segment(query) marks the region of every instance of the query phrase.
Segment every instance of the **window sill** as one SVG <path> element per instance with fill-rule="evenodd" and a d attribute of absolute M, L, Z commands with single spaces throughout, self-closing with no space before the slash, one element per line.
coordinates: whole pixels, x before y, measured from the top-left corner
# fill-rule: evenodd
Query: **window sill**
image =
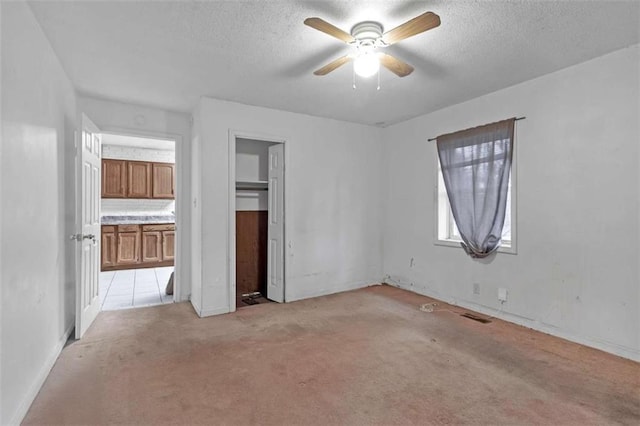
<path fill-rule="evenodd" d="M 442 239 L 434 240 L 434 245 L 447 247 L 451 247 L 461 249 L 460 241 L 447 239 L 447 240 Z M 499 253 L 511 254 L 516 255 L 517 251 L 515 246 L 500 246 L 497 251 Z"/>

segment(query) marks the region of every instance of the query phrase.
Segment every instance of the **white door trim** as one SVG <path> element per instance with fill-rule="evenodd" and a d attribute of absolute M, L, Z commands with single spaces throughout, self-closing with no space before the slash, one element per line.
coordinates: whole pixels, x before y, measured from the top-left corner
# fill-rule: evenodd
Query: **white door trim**
<path fill-rule="evenodd" d="M 175 142 L 176 184 L 175 204 L 176 212 L 175 219 L 176 231 L 174 270 L 174 291 L 173 298 L 174 302 L 181 302 L 189 300 L 189 294 L 182 294 L 182 289 L 181 282 L 187 282 L 186 273 L 191 265 L 184 265 L 185 257 L 183 248 L 191 244 L 190 237 L 191 231 L 184 228 L 185 216 L 190 214 L 189 205 L 189 197 L 185 197 L 182 184 L 186 175 L 185 168 L 185 160 L 183 139 L 181 135 L 170 133 L 165 133 L 124 128 L 111 126 L 101 127 L 101 133 L 125 136 L 142 137 L 157 139 L 171 140 Z M 187 206 L 182 205 L 186 202 Z"/>
<path fill-rule="evenodd" d="M 229 312 L 236 312 L 236 231 L 236 191 L 235 187 L 236 177 L 236 140 L 239 138 L 275 143 L 280 143 L 284 145 L 284 239 L 284 302 L 287 301 L 286 293 L 287 289 L 287 272 L 288 244 L 286 244 L 287 228 L 287 215 L 290 196 L 287 188 L 289 180 L 287 174 L 289 159 L 288 147 L 286 138 L 271 135 L 232 129 L 230 128 L 228 138 L 228 156 L 229 160 L 228 167 L 229 172 L 228 177 L 228 194 L 227 241 L 227 256 L 228 262 L 227 266 L 228 270 L 227 277 L 229 293 L 228 296 L 228 304 Z"/>

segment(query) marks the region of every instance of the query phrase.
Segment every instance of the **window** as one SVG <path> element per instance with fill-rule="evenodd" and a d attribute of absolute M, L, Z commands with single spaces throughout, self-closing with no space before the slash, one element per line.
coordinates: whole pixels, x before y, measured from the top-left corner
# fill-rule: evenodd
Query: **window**
<path fill-rule="evenodd" d="M 452 214 L 442 174 L 440 163 L 436 154 L 437 164 L 437 212 L 436 219 L 437 235 L 436 244 L 449 246 L 460 247 L 461 237 Z M 501 247 L 497 250 L 500 252 L 516 254 L 515 216 L 516 214 L 515 207 L 515 189 L 513 185 L 516 165 L 515 164 L 515 149 L 509 181 L 509 187 Z"/>

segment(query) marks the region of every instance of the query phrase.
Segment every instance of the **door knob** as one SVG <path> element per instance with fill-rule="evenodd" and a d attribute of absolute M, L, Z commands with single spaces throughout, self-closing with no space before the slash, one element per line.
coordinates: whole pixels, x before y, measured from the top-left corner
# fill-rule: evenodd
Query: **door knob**
<path fill-rule="evenodd" d="M 93 234 L 85 234 L 87 235 L 79 234 L 74 234 L 70 236 L 70 240 L 74 240 L 79 242 L 86 239 L 89 239 L 92 240 L 95 244 L 96 240 L 96 236 Z"/>

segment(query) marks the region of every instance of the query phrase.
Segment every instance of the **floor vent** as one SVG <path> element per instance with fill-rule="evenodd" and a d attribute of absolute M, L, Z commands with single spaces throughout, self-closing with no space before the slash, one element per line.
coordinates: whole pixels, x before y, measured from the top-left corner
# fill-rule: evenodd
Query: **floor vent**
<path fill-rule="evenodd" d="M 484 324 L 489 323 L 491 323 L 491 320 L 479 317 L 479 316 L 469 313 L 464 313 L 459 315 L 473 320 Z"/>

